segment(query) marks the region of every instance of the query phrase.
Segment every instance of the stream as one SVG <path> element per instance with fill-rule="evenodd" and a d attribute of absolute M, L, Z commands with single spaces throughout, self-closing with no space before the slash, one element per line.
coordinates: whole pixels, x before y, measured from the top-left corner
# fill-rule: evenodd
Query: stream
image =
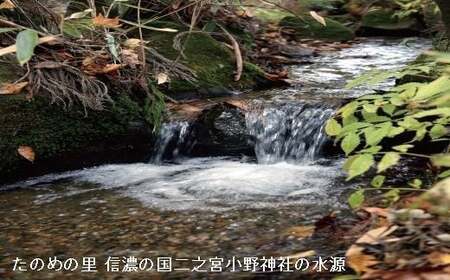
<path fill-rule="evenodd" d="M 51 174 L 0 188 L 0 275 L 15 278 L 10 274 L 12 259 L 18 257 L 28 260 L 37 257 L 81 258 L 85 256 L 96 256 L 100 267 L 109 256 L 127 256 L 146 257 L 169 256 L 175 258 L 221 257 L 226 258 L 250 256 L 290 256 L 313 249 L 320 256 L 341 256 L 345 253 L 338 237 L 330 240 L 330 233 L 306 239 L 294 229 L 310 225 L 333 212 L 347 211 L 346 196 L 355 185 L 345 182 L 345 177 L 341 170 L 343 159 L 338 156 L 329 156 L 322 150 L 327 141 L 323 127 L 325 122 L 335 111 L 344 99 L 360 96 L 371 90 L 364 87 L 348 90 L 344 89 L 346 82 L 371 69 L 389 69 L 401 67 L 414 60 L 430 43 L 423 38 L 404 45 L 398 39 L 364 39 L 350 48 L 311 58 L 311 64 L 293 66 L 291 75 L 295 83 L 287 89 L 275 89 L 250 94 L 251 109 L 246 112 L 244 123 L 229 121 L 225 111 L 221 117 L 231 130 L 244 128 L 251 137 L 255 156 L 190 157 L 190 149 L 196 140 L 192 138 L 190 122 L 179 120 L 163 124 L 154 152 L 149 150 L 149 163 L 109 165 L 58 174 Z M 194 279 L 210 279 L 216 277 L 222 279 L 261 279 L 262 275 L 249 273 L 212 275 L 199 273 L 191 275 Z M 149 272 L 150 278 L 141 273 L 126 275 L 126 279 L 186 279 L 186 272 L 176 271 L 162 276 L 155 272 Z M 17 279 L 61 279 L 62 274 L 55 272 L 22 273 Z M 99 268 L 98 274 L 83 274 L 84 279 L 125 279 L 123 274 L 110 275 Z M 296 273 L 273 273 L 263 279 L 299 279 Z M 386 89 L 395 82 L 388 81 L 376 88 Z M 76 278 L 77 272 L 63 274 Z"/>

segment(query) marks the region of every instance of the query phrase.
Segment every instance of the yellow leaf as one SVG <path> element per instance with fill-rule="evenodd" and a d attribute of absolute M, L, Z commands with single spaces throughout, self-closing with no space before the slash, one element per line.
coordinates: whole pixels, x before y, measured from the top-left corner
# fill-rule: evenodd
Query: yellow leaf
<path fill-rule="evenodd" d="M 310 14 L 315 20 L 324 26 L 328 25 L 326 24 L 326 20 L 316 12 L 315 11 L 311 11 Z"/>
<path fill-rule="evenodd" d="M 106 18 L 101 14 L 98 15 L 98 16 L 93 19 L 93 24 L 96 26 L 110 28 L 116 28 L 120 27 L 119 17 L 113 18 Z"/>
<path fill-rule="evenodd" d="M 5 95 L 18 94 L 30 83 L 26 82 L 23 82 L 15 84 L 9 83 L 3 84 L 0 88 L 0 95 Z"/>
<path fill-rule="evenodd" d="M 450 265 L 450 254 L 446 253 L 437 252 L 433 252 L 427 256 L 427 258 L 431 264 L 439 266 Z"/>
<path fill-rule="evenodd" d="M 0 4 L 0 9 L 7 9 L 11 10 L 15 9 L 16 6 L 13 4 L 11 0 L 4 0 L 6 1 L 2 1 L 4 2 Z"/>
<path fill-rule="evenodd" d="M 31 147 L 27 146 L 20 146 L 18 149 L 18 153 L 23 157 L 31 162 L 34 162 L 35 160 L 35 153 L 33 149 Z"/>

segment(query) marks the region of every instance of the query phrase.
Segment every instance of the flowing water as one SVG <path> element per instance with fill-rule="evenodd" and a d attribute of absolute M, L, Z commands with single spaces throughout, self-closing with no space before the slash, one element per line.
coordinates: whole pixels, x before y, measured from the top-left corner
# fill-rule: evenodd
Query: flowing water
<path fill-rule="evenodd" d="M 313 59 L 313 64 L 292 67 L 292 76 L 297 83 L 287 89 L 252 94 L 251 108 L 245 115 L 245 129 L 252 138 L 256 156 L 195 158 L 189 157 L 189 152 L 196 139 L 192 139 L 191 124 L 187 121 L 176 121 L 164 124 L 149 163 L 103 166 L 58 174 L 53 174 L 3 187 L 0 193 L 0 213 L 2 217 L 0 224 L 0 273 L 10 277 L 11 261 L 16 257 L 25 258 L 58 256 L 67 257 L 95 256 L 104 261 L 109 256 L 126 256 L 149 257 L 164 256 L 194 258 L 200 257 L 263 256 L 286 256 L 307 250 L 314 250 L 319 254 L 342 255 L 338 241 L 318 237 L 306 240 L 289 230 L 298 226 L 310 225 L 329 213 L 346 209 L 344 193 L 353 187 L 344 181 L 340 168 L 343 159 L 325 157 L 321 148 L 326 140 L 323 130 L 324 123 L 332 115 L 342 99 L 363 95 L 368 89 L 363 87 L 352 90 L 343 90 L 345 82 L 368 70 L 381 67 L 388 69 L 402 66 L 411 61 L 429 44 L 421 39 L 407 46 L 399 44 L 397 40 L 371 39 L 339 52 L 322 55 Z M 20 274 L 20 279 L 60 279 L 62 274 L 54 273 L 29 274 Z M 180 271 L 164 277 L 186 279 Z M 126 278 L 135 279 L 154 279 L 137 274 Z M 289 274 L 270 277 L 299 279 Z M 381 90 L 393 84 L 393 80 L 380 85 Z M 102 278 L 114 279 L 119 276 L 103 274 Z M 237 277 L 224 274 L 219 277 L 233 279 Z M 214 277 L 210 275 L 197 275 L 193 278 Z M 258 278 L 247 274 L 238 277 Z"/>

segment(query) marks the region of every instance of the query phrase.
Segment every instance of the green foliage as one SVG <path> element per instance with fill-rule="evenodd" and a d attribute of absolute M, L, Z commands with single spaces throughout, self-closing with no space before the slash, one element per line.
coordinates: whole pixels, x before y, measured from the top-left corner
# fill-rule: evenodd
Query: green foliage
<path fill-rule="evenodd" d="M 360 189 L 351 194 L 348 200 L 349 205 L 353 208 L 359 208 L 363 203 L 365 199 L 364 190 L 365 189 Z"/>
<path fill-rule="evenodd" d="M 36 31 L 27 29 L 18 33 L 16 40 L 16 50 L 17 48 L 16 54 L 18 61 L 20 65 L 24 65 L 26 63 L 31 59 L 34 54 L 34 50 L 38 44 L 38 34 Z"/>
<path fill-rule="evenodd" d="M 363 175 L 375 166 L 378 174 L 371 182 L 372 187 L 379 189 L 384 185 L 386 178 L 386 171 L 402 162 L 406 158 L 413 157 L 428 158 L 435 167 L 450 168 L 450 154 L 446 153 L 433 155 L 413 153 L 421 142 L 440 141 L 448 141 L 450 118 L 450 77 L 443 71 L 441 76 L 430 82 L 414 82 L 397 85 L 388 92 L 363 96 L 347 104 L 340 109 L 335 117 L 327 122 L 325 129 L 328 135 L 334 137 L 336 142 L 340 142 L 341 147 L 348 157 L 343 169 L 348 173 L 347 180 Z M 449 54 L 434 54 L 435 60 L 411 66 L 399 71 L 379 71 L 366 74 L 349 83 L 348 88 L 352 87 L 377 83 L 389 78 L 401 78 L 407 75 L 429 75 L 438 63 L 450 63 Z M 387 187 L 381 189 L 386 190 L 385 199 L 390 203 L 395 202 L 399 197 L 399 189 Z M 363 196 L 361 190 L 352 195 L 350 204 L 354 207 L 359 203 Z M 408 183 L 407 189 L 421 189 L 423 182 L 417 178 Z M 438 177 L 442 178 L 450 176 L 450 171 L 444 171 Z"/>

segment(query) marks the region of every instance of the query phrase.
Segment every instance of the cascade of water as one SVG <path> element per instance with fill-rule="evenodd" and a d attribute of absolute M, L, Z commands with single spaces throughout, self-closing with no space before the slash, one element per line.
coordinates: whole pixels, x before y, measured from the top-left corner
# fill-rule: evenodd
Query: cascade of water
<path fill-rule="evenodd" d="M 291 161 L 296 162 L 316 159 L 320 153 L 320 149 L 326 139 L 323 128 L 326 121 L 333 113 L 334 109 L 330 108 L 325 105 L 318 104 L 296 103 L 290 103 L 266 107 L 258 110 L 252 110 L 246 114 L 246 119 L 247 127 L 250 133 L 255 139 L 255 151 L 259 163 L 272 163 L 284 161 Z"/>
<path fill-rule="evenodd" d="M 160 164 L 164 159 L 168 158 L 172 159 L 177 157 L 182 150 L 188 145 L 189 139 L 189 130 L 190 126 L 189 122 L 185 121 L 176 121 L 174 122 L 164 123 L 161 128 L 153 150 L 151 161 L 153 163 Z"/>

